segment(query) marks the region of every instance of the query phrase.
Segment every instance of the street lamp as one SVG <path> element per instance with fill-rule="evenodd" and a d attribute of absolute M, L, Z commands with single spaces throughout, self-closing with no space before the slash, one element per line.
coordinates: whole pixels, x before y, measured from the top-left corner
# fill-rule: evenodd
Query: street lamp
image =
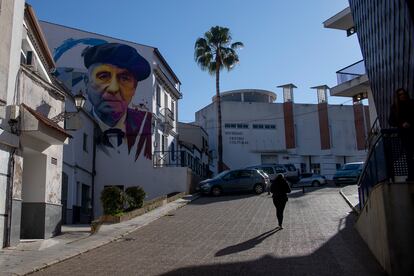
<path fill-rule="evenodd" d="M 81 91 L 76 95 L 74 97 L 75 101 L 75 105 L 78 111 L 82 108 L 83 108 L 84 105 L 86 101 L 86 99 L 83 95 L 82 91 Z"/>
<path fill-rule="evenodd" d="M 77 111 L 75 112 L 68 112 L 64 111 L 60 113 L 51 119 L 54 123 L 57 123 L 73 116 L 79 112 L 83 107 L 86 101 L 86 99 L 83 95 L 83 93 L 81 89 L 78 94 L 74 96 L 75 104 L 76 109 L 77 107 Z"/>

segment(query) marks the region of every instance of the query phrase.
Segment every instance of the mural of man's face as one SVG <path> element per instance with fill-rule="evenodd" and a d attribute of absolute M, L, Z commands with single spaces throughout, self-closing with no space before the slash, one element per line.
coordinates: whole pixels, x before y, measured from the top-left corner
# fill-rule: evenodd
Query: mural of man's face
<path fill-rule="evenodd" d="M 109 64 L 99 63 L 97 64 L 93 64 L 89 69 L 89 78 L 87 86 L 87 91 L 89 99 L 94 107 L 94 111 L 103 122 L 112 127 L 120 120 L 127 110 L 129 104 L 134 96 L 137 85 L 137 81 L 131 72 L 124 68 L 122 68 Z"/>

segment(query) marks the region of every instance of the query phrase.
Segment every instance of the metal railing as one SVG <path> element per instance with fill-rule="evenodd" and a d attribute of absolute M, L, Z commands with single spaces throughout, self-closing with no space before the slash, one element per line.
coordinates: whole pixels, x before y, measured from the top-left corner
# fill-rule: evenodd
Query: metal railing
<path fill-rule="evenodd" d="M 165 107 L 164 109 L 163 107 L 157 115 L 161 120 L 162 127 L 163 127 L 165 132 L 167 132 L 173 129 L 174 127 L 174 114 L 169 108 Z"/>
<path fill-rule="evenodd" d="M 366 68 L 365 70 L 364 60 L 361 60 L 342 69 L 336 72 L 337 76 L 337 83 L 338 85 L 356 78 L 365 74 L 366 74 Z"/>
<path fill-rule="evenodd" d="M 379 121 L 379 118 L 377 117 L 374 122 L 371 128 L 367 134 L 367 137 L 365 147 L 368 151 L 372 148 L 373 144 L 378 138 L 381 133 L 381 129 Z"/>
<path fill-rule="evenodd" d="M 358 181 L 358 188 L 360 207 L 361 211 L 368 199 L 371 191 L 373 187 L 380 183 L 387 181 L 394 183 L 397 176 L 408 176 L 408 167 L 405 152 L 403 149 L 397 129 L 382 129 L 371 147 L 361 175 Z"/>
<path fill-rule="evenodd" d="M 198 158 L 194 158 L 193 156 L 188 154 L 188 152 L 183 150 L 177 151 L 154 151 L 153 158 L 152 157 L 154 167 L 187 167 L 191 169 L 195 173 L 203 177 L 207 177 L 209 172 L 209 167 L 207 164 L 203 164 Z"/>

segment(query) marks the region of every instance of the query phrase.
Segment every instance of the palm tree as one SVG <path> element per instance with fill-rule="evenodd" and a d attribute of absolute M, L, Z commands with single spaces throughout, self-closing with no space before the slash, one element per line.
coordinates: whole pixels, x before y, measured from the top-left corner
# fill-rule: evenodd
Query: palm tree
<path fill-rule="evenodd" d="M 216 75 L 216 95 L 215 99 L 217 106 L 218 130 L 218 172 L 223 171 L 223 160 L 222 156 L 223 152 L 222 139 L 222 123 L 219 79 L 220 81 L 220 70 L 225 68 L 229 71 L 239 62 L 239 58 L 236 52 L 237 49 L 243 47 L 243 43 L 239 42 L 231 43 L 232 38 L 229 29 L 224 27 L 216 26 L 209 28 L 211 29 L 204 34 L 204 37 L 198 38 L 195 43 L 195 54 L 194 52 L 195 61 L 198 63 L 202 70 L 208 71 L 212 75 Z"/>

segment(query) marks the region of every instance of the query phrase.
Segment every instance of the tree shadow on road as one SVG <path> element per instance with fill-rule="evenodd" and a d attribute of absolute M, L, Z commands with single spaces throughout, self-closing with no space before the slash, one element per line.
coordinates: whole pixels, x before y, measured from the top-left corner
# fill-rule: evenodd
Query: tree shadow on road
<path fill-rule="evenodd" d="M 228 255 L 248 250 L 253 248 L 272 235 L 281 230 L 281 228 L 277 227 L 269 231 L 263 233 L 258 236 L 244 242 L 231 246 L 225 248 L 218 251 L 215 255 L 217 257 Z"/>
<path fill-rule="evenodd" d="M 338 226 L 339 232 L 321 246 L 311 253 L 306 255 L 298 254 L 295 257 L 287 253 L 287 257 L 280 257 L 271 252 L 256 259 L 251 259 L 247 261 L 226 262 L 225 255 L 234 254 L 251 249 L 265 238 L 277 232 L 275 229 L 264 233 L 257 237 L 239 244 L 222 249 L 215 254 L 216 259 L 214 263 L 202 263 L 183 267 L 175 269 L 161 275 L 167 276 L 178 275 L 184 276 L 239 275 L 290 275 L 297 276 L 302 275 L 321 276 L 370 275 L 383 276 L 387 275 L 374 257 L 353 226 L 355 222 L 355 215 L 351 213 L 344 219 L 340 221 Z M 287 244 L 286 250 L 289 252 L 291 246 L 297 248 L 298 244 L 292 245 Z M 303 244 L 305 250 L 308 245 Z M 220 257 L 224 257 L 225 259 L 220 260 Z M 289 231 L 289 229 L 285 229 L 282 231 Z M 231 260 L 235 260 L 234 256 Z"/>

